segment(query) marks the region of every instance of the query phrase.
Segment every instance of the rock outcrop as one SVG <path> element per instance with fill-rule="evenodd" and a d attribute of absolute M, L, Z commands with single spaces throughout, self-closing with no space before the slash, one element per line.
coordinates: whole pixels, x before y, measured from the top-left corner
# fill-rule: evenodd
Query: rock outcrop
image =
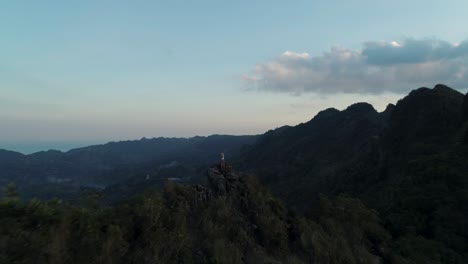
<path fill-rule="evenodd" d="M 233 171 L 231 167 L 227 166 L 224 170 L 220 168 L 221 167 L 217 165 L 213 165 L 215 166 L 210 167 L 208 171 L 208 178 L 211 188 L 215 194 L 222 195 L 227 193 L 239 186 L 238 181 L 240 180 L 240 176 Z"/>
<path fill-rule="evenodd" d="M 245 178 L 233 171 L 231 167 L 227 165 L 225 169 L 223 169 L 218 165 L 213 165 L 207 170 L 208 186 L 204 186 L 200 184 L 192 185 L 187 185 L 175 183 L 169 184 L 166 189 L 170 191 L 166 192 L 166 198 L 170 200 L 174 199 L 172 204 L 176 205 L 179 204 L 181 196 L 185 197 L 184 201 L 194 208 L 209 202 L 215 198 L 221 196 L 230 196 L 231 198 L 235 197 L 236 200 L 241 200 L 245 196 L 247 187 L 246 186 Z M 173 194 L 175 195 L 168 195 Z"/>

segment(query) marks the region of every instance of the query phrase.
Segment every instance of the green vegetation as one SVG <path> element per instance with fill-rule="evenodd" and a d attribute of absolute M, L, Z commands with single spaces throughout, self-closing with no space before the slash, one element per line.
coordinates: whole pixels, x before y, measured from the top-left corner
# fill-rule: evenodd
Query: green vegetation
<path fill-rule="evenodd" d="M 211 195 L 209 199 L 202 200 L 198 198 L 200 192 L 196 187 L 171 184 L 167 186 L 162 194 L 146 193 L 128 202 L 115 207 L 72 206 L 57 200 L 44 201 L 32 200 L 24 204 L 15 199 L 14 185 L 9 185 L 0 203 L 0 263 L 373 263 L 394 258 L 389 246 L 393 245 L 390 235 L 382 227 L 377 213 L 367 208 L 358 200 L 343 196 L 331 200 L 323 198 L 314 216 L 306 218 L 296 216 L 268 193 L 253 177 L 243 176 L 236 188 L 225 195 Z M 208 189 L 203 191 L 210 194 Z"/>

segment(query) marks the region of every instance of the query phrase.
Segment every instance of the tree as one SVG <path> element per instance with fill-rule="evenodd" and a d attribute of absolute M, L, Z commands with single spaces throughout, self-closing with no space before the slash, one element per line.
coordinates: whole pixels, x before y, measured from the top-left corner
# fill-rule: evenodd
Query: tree
<path fill-rule="evenodd" d="M 11 201 L 15 202 L 18 201 L 18 194 L 16 186 L 13 182 L 8 183 L 3 189 L 3 199 L 7 201 Z"/>

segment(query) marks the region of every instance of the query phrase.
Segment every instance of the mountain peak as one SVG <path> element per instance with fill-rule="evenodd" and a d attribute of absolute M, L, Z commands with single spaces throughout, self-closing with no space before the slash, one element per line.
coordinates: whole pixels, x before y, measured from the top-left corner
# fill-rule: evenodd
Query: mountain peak
<path fill-rule="evenodd" d="M 447 86 L 443 84 L 438 84 L 434 86 L 433 91 L 439 92 L 441 93 L 450 94 L 454 96 L 459 96 L 463 95 L 463 94 L 454 89 Z"/>
<path fill-rule="evenodd" d="M 395 105 L 390 103 L 390 104 L 387 105 L 384 111 L 380 113 L 381 117 L 382 115 L 383 117 L 386 121 L 388 121 L 392 114 L 396 106 Z"/>
<path fill-rule="evenodd" d="M 340 113 L 340 111 L 335 108 L 330 108 L 323 110 L 319 112 L 315 115 L 313 119 L 326 119 L 331 117 L 337 114 L 338 113 Z"/>
<path fill-rule="evenodd" d="M 442 84 L 438 84 L 436 85 L 435 85 L 433 89 L 436 90 L 454 90 L 446 85 Z"/>
<path fill-rule="evenodd" d="M 360 103 L 356 103 L 349 106 L 344 110 L 344 112 L 357 113 L 361 114 L 368 113 L 375 113 L 377 112 L 374 107 L 370 104 L 365 102 L 358 102 Z"/>
<path fill-rule="evenodd" d="M 454 89 L 447 86 L 443 84 L 438 84 L 432 89 L 426 87 L 422 87 L 411 91 L 409 95 L 399 101 L 399 103 L 410 98 L 413 100 L 420 100 L 416 98 L 419 98 L 422 100 L 455 100 L 461 102 L 463 99 L 463 94 Z"/>
<path fill-rule="evenodd" d="M 395 107 L 395 105 L 391 103 L 389 103 L 386 107 L 384 111 L 385 112 L 389 111 L 393 111 L 393 110 Z"/>
<path fill-rule="evenodd" d="M 442 84 L 438 84 L 432 89 L 424 87 L 414 90 L 407 96 L 403 99 L 399 100 L 391 116 L 392 136 L 398 139 L 399 143 L 404 138 L 409 142 L 416 140 L 425 140 L 433 143 L 436 138 L 440 143 L 449 141 L 448 135 L 458 128 L 462 119 L 462 113 L 463 95 L 457 91 Z M 403 147 L 406 143 L 401 143 Z"/>

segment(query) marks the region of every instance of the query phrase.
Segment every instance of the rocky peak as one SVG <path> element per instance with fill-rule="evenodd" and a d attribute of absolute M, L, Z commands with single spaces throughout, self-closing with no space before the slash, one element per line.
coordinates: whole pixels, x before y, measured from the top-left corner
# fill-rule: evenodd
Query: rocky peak
<path fill-rule="evenodd" d="M 208 169 L 208 178 L 211 188 L 214 193 L 219 195 L 223 195 L 232 191 L 238 189 L 241 177 L 233 171 L 230 165 L 223 169 L 218 165 L 214 165 Z"/>
<path fill-rule="evenodd" d="M 191 208 L 196 208 L 211 201 L 216 198 L 221 196 L 230 197 L 230 199 L 243 200 L 247 192 L 247 187 L 246 178 L 234 172 L 230 166 L 223 168 L 218 164 L 212 166 L 207 170 L 208 186 L 204 186 L 199 184 L 195 185 L 186 185 L 174 183 L 169 184 L 166 186 L 165 193 L 166 199 L 170 200 L 174 207 L 184 203 L 189 204 Z"/>
<path fill-rule="evenodd" d="M 451 88 L 443 84 L 437 84 L 434 86 L 434 90 L 452 90 Z"/>
<path fill-rule="evenodd" d="M 404 112 L 408 115 L 417 115 L 422 113 L 447 114 L 454 114 L 459 111 L 463 102 L 463 94 L 444 85 L 438 84 L 433 89 L 425 88 L 425 87 L 414 90 L 407 96 L 399 101 L 394 109 L 396 113 Z M 429 118 L 434 118 L 434 116 L 426 115 Z"/>
<path fill-rule="evenodd" d="M 371 104 L 363 102 L 358 102 L 360 103 L 356 103 L 349 106 L 344 110 L 344 112 L 356 114 L 360 114 L 377 113 L 373 106 Z"/>
<path fill-rule="evenodd" d="M 459 92 L 451 88 L 446 85 L 442 84 L 438 84 L 434 86 L 433 90 L 438 92 L 453 93 L 459 94 Z"/>
<path fill-rule="evenodd" d="M 444 85 L 439 84 L 432 89 L 423 87 L 412 91 L 408 96 L 398 101 L 389 120 L 391 129 L 392 144 L 405 145 L 405 142 L 418 142 L 433 143 L 437 142 L 441 143 L 450 141 L 449 136 L 460 126 L 462 118 L 462 113 L 463 95 L 460 93 Z"/>
<path fill-rule="evenodd" d="M 392 112 L 394 110 L 395 106 L 394 104 L 390 103 L 386 106 L 386 109 L 382 112 Z"/>
<path fill-rule="evenodd" d="M 323 110 L 317 113 L 313 119 L 326 119 L 331 117 L 339 113 L 340 113 L 340 111 L 334 108 L 330 108 Z"/>
<path fill-rule="evenodd" d="M 312 120 L 307 123 L 308 124 L 315 122 L 324 122 L 322 121 L 328 122 L 337 118 L 344 117 L 352 117 L 357 116 L 362 117 L 367 116 L 370 114 L 377 114 L 377 112 L 371 104 L 363 102 L 359 102 L 348 106 L 345 110 L 341 111 L 334 108 L 330 108 L 320 111 Z"/>
<path fill-rule="evenodd" d="M 391 104 L 388 104 L 384 111 L 380 112 L 379 114 L 383 119 L 384 122 L 387 123 L 391 116 L 394 111 L 395 107 L 395 105 L 390 103 Z"/>

